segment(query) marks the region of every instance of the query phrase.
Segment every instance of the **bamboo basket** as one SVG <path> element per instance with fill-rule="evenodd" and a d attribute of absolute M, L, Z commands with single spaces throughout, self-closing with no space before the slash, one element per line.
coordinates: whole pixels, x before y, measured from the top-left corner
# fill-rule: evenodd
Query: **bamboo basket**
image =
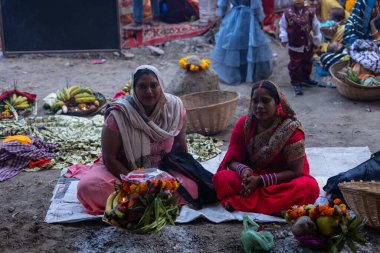
<path fill-rule="evenodd" d="M 355 213 L 359 218 L 368 220 L 367 224 L 376 229 L 380 229 L 380 182 L 376 181 L 365 182 L 361 181 L 353 181 L 349 182 L 344 182 L 339 184 L 338 186 L 342 193 L 348 205 Z"/>
<path fill-rule="evenodd" d="M 222 131 L 225 130 L 233 117 L 237 106 L 237 102 L 240 96 L 237 92 L 228 91 L 212 90 L 213 91 L 197 92 L 181 96 L 181 98 L 187 111 L 188 126 L 187 127 L 188 132 L 195 132 L 204 135 L 213 135 Z"/>
<path fill-rule="evenodd" d="M 338 62 L 334 64 L 330 67 L 330 72 L 333 78 L 332 79 L 339 93 L 343 96 L 353 100 L 364 101 L 380 100 L 380 86 L 372 87 L 362 86 L 353 82 L 349 80 L 343 81 L 337 77 L 337 72 L 342 69 L 348 65 L 348 61 L 341 61 L 343 62 Z"/>

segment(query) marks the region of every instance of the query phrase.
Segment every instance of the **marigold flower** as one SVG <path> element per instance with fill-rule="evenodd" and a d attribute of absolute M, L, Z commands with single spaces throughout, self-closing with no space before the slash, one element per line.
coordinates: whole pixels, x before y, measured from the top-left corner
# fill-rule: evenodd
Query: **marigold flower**
<path fill-rule="evenodd" d="M 200 64 L 199 66 L 192 64 L 187 64 L 187 60 L 188 56 L 186 57 L 184 57 L 179 60 L 179 65 L 183 68 L 188 70 L 192 72 L 197 72 L 201 70 L 204 70 L 208 68 L 211 62 L 207 59 L 202 59 Z"/>
<path fill-rule="evenodd" d="M 137 193 L 138 189 L 138 186 L 134 184 L 133 183 L 130 187 L 130 191 L 133 193 Z"/>
<path fill-rule="evenodd" d="M 334 205 L 339 205 L 343 203 L 341 199 L 337 198 L 333 201 Z"/>
<path fill-rule="evenodd" d="M 148 187 L 147 182 L 141 182 L 139 185 L 140 192 L 147 192 L 148 191 Z"/>
<path fill-rule="evenodd" d="M 319 215 L 318 208 L 313 208 L 309 210 L 309 217 L 313 219 L 315 219 L 319 217 Z"/>

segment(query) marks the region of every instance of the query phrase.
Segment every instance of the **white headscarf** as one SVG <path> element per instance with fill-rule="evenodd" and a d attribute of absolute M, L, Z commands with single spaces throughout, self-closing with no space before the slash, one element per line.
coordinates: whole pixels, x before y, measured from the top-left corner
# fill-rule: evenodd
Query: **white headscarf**
<path fill-rule="evenodd" d="M 177 97 L 170 94 L 164 93 L 164 87 L 162 78 L 159 72 L 155 67 L 148 65 L 141 65 L 134 71 L 132 79 L 140 69 L 149 69 L 155 74 L 161 87 L 162 93 L 152 113 L 147 117 L 144 107 L 138 99 L 136 93 L 132 91 L 132 97 L 123 97 L 111 102 L 109 107 L 106 112 L 106 116 L 110 113 L 114 116 L 118 125 L 121 134 L 125 155 L 129 163 L 130 169 L 132 169 L 143 166 L 147 168 L 150 166 L 151 144 L 151 140 L 155 142 L 163 141 L 169 138 L 177 136 L 183 127 L 183 118 L 181 113 L 184 109 L 182 101 Z M 133 89 L 135 88 L 135 83 L 132 83 Z"/>

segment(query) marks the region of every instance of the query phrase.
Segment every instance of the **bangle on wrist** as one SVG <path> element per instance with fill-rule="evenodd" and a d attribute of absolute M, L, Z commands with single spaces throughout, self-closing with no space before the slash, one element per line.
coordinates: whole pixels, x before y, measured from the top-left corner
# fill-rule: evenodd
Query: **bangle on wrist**
<path fill-rule="evenodd" d="M 251 168 L 249 168 L 249 167 L 243 164 L 240 164 L 236 166 L 235 169 L 235 170 L 240 177 L 242 177 L 245 171 Z"/>
<path fill-rule="evenodd" d="M 271 186 L 272 185 L 276 185 L 277 183 L 277 177 L 275 173 L 269 173 L 261 175 L 260 176 L 260 177 L 262 181 L 262 185 L 265 187 Z"/>

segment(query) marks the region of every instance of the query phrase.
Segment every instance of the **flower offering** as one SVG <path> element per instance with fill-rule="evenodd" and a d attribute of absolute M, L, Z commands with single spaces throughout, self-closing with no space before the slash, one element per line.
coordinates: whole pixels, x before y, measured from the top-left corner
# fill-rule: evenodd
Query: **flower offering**
<path fill-rule="evenodd" d="M 208 59 L 204 59 L 200 60 L 197 56 L 186 56 L 188 57 L 184 57 L 179 60 L 179 65 L 184 69 L 191 72 L 196 72 L 200 71 L 205 70 L 208 68 L 211 63 L 212 62 Z"/>
<path fill-rule="evenodd" d="M 356 242 L 361 244 L 365 242 L 361 230 L 365 222 L 361 221 L 356 217 L 350 217 L 350 215 L 345 204 L 339 199 L 329 200 L 328 204 L 324 205 L 312 205 L 292 206 L 286 213 L 285 218 L 291 225 L 292 232 L 296 239 L 305 245 L 321 249 L 328 249 L 333 252 L 337 252 L 341 250 L 345 244 L 354 252 L 356 251 L 356 247 L 354 243 Z"/>
<path fill-rule="evenodd" d="M 144 233 L 158 232 L 168 223 L 174 225 L 174 221 L 179 212 L 178 204 L 173 194 L 178 188 L 180 184 L 176 179 L 167 173 L 158 169 L 147 169 L 139 168 L 126 175 L 121 175 L 121 184 L 115 184 L 115 192 L 110 195 L 107 202 L 103 220 L 115 226 L 123 228 L 133 232 Z"/>

